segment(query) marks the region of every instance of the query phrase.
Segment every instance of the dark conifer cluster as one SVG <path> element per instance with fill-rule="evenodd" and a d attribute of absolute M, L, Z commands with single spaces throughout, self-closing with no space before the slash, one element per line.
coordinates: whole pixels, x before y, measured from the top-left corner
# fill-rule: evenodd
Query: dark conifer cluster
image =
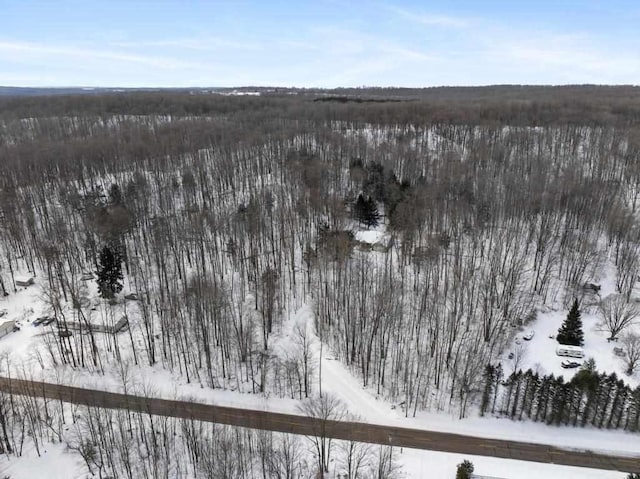
<path fill-rule="evenodd" d="M 123 280 L 122 269 L 122 259 L 117 249 L 109 246 L 105 245 L 100 252 L 99 257 L 99 267 L 97 273 L 97 283 L 100 296 L 105 299 L 111 299 L 123 289 L 122 280 Z"/>
<path fill-rule="evenodd" d="M 370 196 L 366 198 L 360 193 L 353 206 L 353 213 L 358 222 L 369 228 L 378 226 L 380 217 L 375 201 Z"/>
<path fill-rule="evenodd" d="M 487 365 L 484 374 L 484 385 L 481 404 L 481 414 L 495 414 L 519 420 L 526 419 L 555 425 L 588 426 L 612 429 L 618 428 L 633 432 L 640 432 L 640 386 L 633 389 L 614 373 L 608 375 L 597 371 L 593 362 L 589 361 L 570 381 L 565 381 L 562 376 L 546 375 L 542 376 L 530 369 L 524 372 L 518 370 L 504 380 L 501 366 Z"/>
<path fill-rule="evenodd" d="M 584 345 L 584 335 L 582 327 L 581 315 L 577 299 L 573 303 L 567 317 L 560 328 L 556 337 L 558 343 L 565 345 L 580 346 Z"/>

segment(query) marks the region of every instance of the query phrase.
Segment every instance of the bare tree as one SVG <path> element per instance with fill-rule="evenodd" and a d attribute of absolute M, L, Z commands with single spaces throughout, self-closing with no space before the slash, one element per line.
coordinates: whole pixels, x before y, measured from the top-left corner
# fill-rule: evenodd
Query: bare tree
<path fill-rule="evenodd" d="M 628 332 L 622 336 L 621 340 L 625 354 L 624 358 L 626 367 L 626 372 L 628 375 L 632 375 L 636 367 L 640 361 L 640 334 Z"/>
<path fill-rule="evenodd" d="M 311 349 L 312 343 L 312 337 L 310 337 L 309 327 L 306 323 L 304 324 L 299 323 L 295 325 L 293 333 L 294 335 L 294 342 L 297 346 L 296 359 L 298 366 L 301 370 L 303 381 L 304 394 L 307 398 L 311 392 L 311 378 L 313 374 L 313 354 Z"/>
<path fill-rule="evenodd" d="M 321 397 L 316 397 L 303 402 L 298 409 L 301 413 L 317 419 L 313 426 L 313 436 L 308 437 L 313 444 L 316 450 L 318 468 L 320 474 L 328 473 L 331 453 L 332 449 L 332 439 L 327 437 L 327 427 L 329 422 L 344 420 L 347 416 L 347 410 L 345 405 L 335 396 L 329 394 L 325 394 Z"/>
<path fill-rule="evenodd" d="M 514 349 L 510 355 L 510 359 L 514 374 L 521 367 L 528 354 L 528 346 L 524 343 L 519 343 L 521 344 L 516 343 Z"/>
<path fill-rule="evenodd" d="M 624 294 L 626 299 L 630 300 L 632 291 L 636 281 L 640 267 L 640 257 L 638 254 L 638 241 L 625 241 L 621 246 L 618 260 L 616 264 L 617 268 L 616 283 L 616 289 L 620 294 Z"/>
<path fill-rule="evenodd" d="M 269 268 L 261 274 L 260 289 L 260 310 L 263 320 L 263 334 L 264 348 L 267 349 L 268 343 L 268 336 L 272 333 L 274 320 L 277 313 L 277 299 L 279 275 L 275 269 Z"/>
<path fill-rule="evenodd" d="M 374 471 L 373 477 L 376 479 L 392 479 L 400 476 L 400 467 L 397 462 L 393 447 L 391 446 L 379 446 L 379 452 L 377 460 L 377 466 Z"/>
<path fill-rule="evenodd" d="M 344 479 L 357 479 L 362 477 L 364 471 L 370 468 L 374 460 L 374 448 L 369 444 L 352 441 L 344 441 L 339 444 L 339 459 L 342 470 L 340 477 L 344 477 Z"/>
<path fill-rule="evenodd" d="M 640 314 L 640 309 L 636 303 L 627 301 L 623 295 L 617 294 L 611 294 L 602 300 L 599 305 L 599 311 L 603 321 L 603 325 L 610 334 L 609 340 L 616 340 L 619 333 L 635 322 Z"/>

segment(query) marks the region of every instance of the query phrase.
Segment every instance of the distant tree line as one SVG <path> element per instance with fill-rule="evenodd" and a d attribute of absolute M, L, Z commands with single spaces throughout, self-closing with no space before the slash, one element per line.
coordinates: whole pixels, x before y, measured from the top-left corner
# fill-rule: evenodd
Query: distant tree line
<path fill-rule="evenodd" d="M 0 118 L 23 118 L 98 115 L 168 115 L 184 117 L 205 116 L 232 116 L 249 114 L 254 117 L 267 118 L 279 117 L 294 118 L 306 117 L 377 123 L 435 124 L 439 123 L 492 125 L 498 123 L 522 126 L 544 126 L 565 124 L 599 126 L 626 125 L 640 120 L 640 87 L 583 85 L 555 86 L 500 85 L 484 87 L 448 87 L 419 89 L 385 88 L 319 90 L 313 89 L 262 89 L 260 96 L 229 96 L 196 89 L 192 91 L 174 90 L 99 93 L 94 95 L 0 96 Z"/>

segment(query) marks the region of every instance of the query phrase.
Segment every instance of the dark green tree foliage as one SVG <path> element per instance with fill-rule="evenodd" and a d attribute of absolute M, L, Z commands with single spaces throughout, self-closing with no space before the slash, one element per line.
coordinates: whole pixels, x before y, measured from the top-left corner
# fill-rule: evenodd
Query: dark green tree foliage
<path fill-rule="evenodd" d="M 483 374 L 484 382 L 484 387 L 481 400 L 481 406 L 480 408 L 481 414 L 482 417 L 488 409 L 493 393 L 495 385 L 494 384 L 494 378 L 496 371 L 496 367 L 488 363 Z"/>
<path fill-rule="evenodd" d="M 522 407 L 520 408 L 519 419 L 523 419 L 523 414 L 525 414 L 529 417 L 531 416 L 533 408 L 535 404 L 535 393 L 540 386 L 540 381 L 537 372 L 535 375 L 526 375 L 526 383 L 523 398 Z"/>
<path fill-rule="evenodd" d="M 113 298 L 116 294 L 122 290 L 123 286 L 121 282 L 123 278 L 122 271 L 122 258 L 117 248 L 112 247 L 105 245 L 102 249 L 99 256 L 99 262 L 97 274 L 97 281 L 99 293 L 102 298 L 107 299 Z"/>
<path fill-rule="evenodd" d="M 468 460 L 464 460 L 462 463 L 458 464 L 456 474 L 456 479 L 470 479 L 474 471 L 474 467 L 472 463 Z"/>
<path fill-rule="evenodd" d="M 485 382 L 481 400 L 481 415 L 484 416 L 486 412 L 494 412 L 500 384 L 503 378 L 503 372 L 501 364 L 495 365 L 488 364 L 485 369 L 483 376 Z"/>
<path fill-rule="evenodd" d="M 629 401 L 629 409 L 627 412 L 627 416 L 626 421 L 624 427 L 625 430 L 634 431 L 640 431 L 640 387 L 637 387 L 631 394 Z"/>
<path fill-rule="evenodd" d="M 123 204 L 123 197 L 120 188 L 117 183 L 113 183 L 109 190 L 109 204 L 113 206 L 119 206 Z"/>
<path fill-rule="evenodd" d="M 385 211 L 388 218 L 392 218 L 396 209 L 411 193 L 411 185 L 407 180 L 399 181 L 392 169 L 384 167 L 382 164 L 374 162 L 369 163 L 364 170 L 362 160 L 358 160 L 352 162 L 350 171 L 354 177 L 363 176 L 362 187 L 364 194 L 371 197 L 375 201 L 382 202 L 385 207 Z"/>
<path fill-rule="evenodd" d="M 598 373 L 594 366 L 586 364 L 570 381 L 565 382 L 563 378 L 552 375 L 540 377 L 531 370 L 514 372 L 504 383 L 496 382 L 497 368 L 493 366 L 487 367 L 483 376 L 485 382 L 481 400 L 480 414 L 484 415 L 489 411 L 518 420 L 527 418 L 537 422 L 558 425 L 589 426 L 612 429 L 622 429 L 633 432 L 640 432 L 640 386 L 633 390 L 613 373 L 609 375 Z M 493 394 L 499 397 L 497 411 L 492 407 L 489 397 Z"/>
<path fill-rule="evenodd" d="M 555 393 L 551 399 L 551 404 L 550 413 L 547 418 L 547 424 L 560 424 L 568 422 L 565 414 L 566 408 L 566 398 L 568 394 L 568 385 L 565 385 L 563 376 L 555 378 L 554 389 Z"/>
<path fill-rule="evenodd" d="M 388 217 L 393 217 L 397 207 L 404 201 L 411 192 L 411 188 L 409 182 L 405 180 L 399 182 L 395 174 L 391 173 L 387 178 L 385 182 L 384 197 L 385 212 Z"/>
<path fill-rule="evenodd" d="M 371 162 L 366 167 L 367 174 L 363 184 L 363 189 L 364 193 L 378 201 L 384 202 L 385 198 L 385 169 L 381 163 Z"/>
<path fill-rule="evenodd" d="M 577 300 L 575 300 L 567 317 L 558 331 L 557 340 L 560 344 L 578 346 L 582 346 L 584 343 L 584 335 L 582 329 L 581 313 L 580 313 Z"/>
<path fill-rule="evenodd" d="M 368 227 L 374 227 L 378 225 L 380 217 L 375 200 L 369 196 L 365 200 L 364 195 L 360 194 L 353 206 L 353 215 L 356 220 Z"/>

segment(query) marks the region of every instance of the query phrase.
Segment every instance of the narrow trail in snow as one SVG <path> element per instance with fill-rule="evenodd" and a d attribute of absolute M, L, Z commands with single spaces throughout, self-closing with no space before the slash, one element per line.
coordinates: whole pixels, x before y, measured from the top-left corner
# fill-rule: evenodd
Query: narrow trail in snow
<path fill-rule="evenodd" d="M 179 401 L 109 392 L 34 381 L 22 380 L 0 377 L 0 392 L 52 399 L 75 404 L 112 409 L 124 409 L 156 415 L 218 423 L 234 426 L 311 436 L 322 436 L 392 446 L 511 459 L 628 472 L 640 473 L 640 456 L 623 456 L 586 450 L 566 449 L 540 444 L 474 437 L 457 434 L 355 422 L 322 420 L 317 418 L 239 408 L 218 406 L 186 401 Z"/>

